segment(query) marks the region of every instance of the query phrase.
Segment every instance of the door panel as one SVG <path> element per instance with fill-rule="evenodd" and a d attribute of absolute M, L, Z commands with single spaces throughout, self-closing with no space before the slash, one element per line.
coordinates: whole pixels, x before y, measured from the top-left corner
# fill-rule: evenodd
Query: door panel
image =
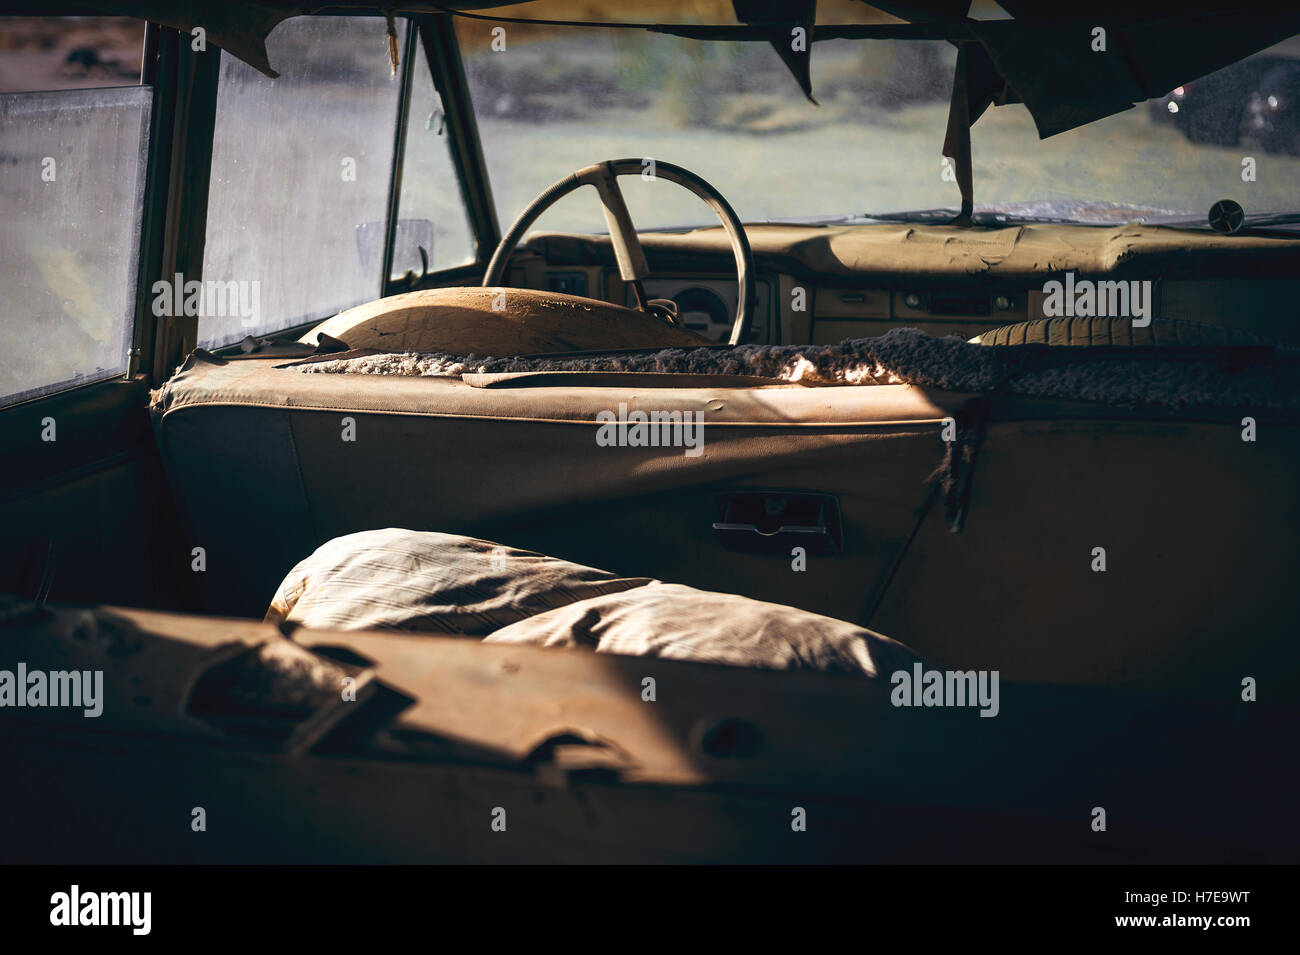
<path fill-rule="evenodd" d="M 189 562 L 175 538 L 175 513 L 144 409 L 148 389 L 143 381 L 116 380 L 0 410 L 0 444 L 6 449 L 4 473 L 0 477 L 0 592 L 9 591 L 28 598 L 51 562 L 49 600 L 93 604 L 110 600 L 142 606 L 177 607 L 188 603 L 178 571 Z"/>
<path fill-rule="evenodd" d="M 1117 421 L 1111 420 L 999 422 L 991 426 L 972 478 L 970 508 L 961 534 L 951 534 L 940 513 L 929 513 L 869 627 L 897 636 L 929 659 L 957 668 L 998 669 L 1006 680 L 1156 688 L 1229 701 L 1239 698 L 1242 678 L 1268 674 L 1272 692 L 1295 696 L 1298 650 L 1294 624 L 1300 609 L 1292 568 L 1300 505 L 1293 491 L 1300 458 L 1300 427 L 1268 423 L 1266 441 L 1244 442 L 1239 423 Z"/>
<path fill-rule="evenodd" d="M 214 612 L 260 615 L 291 565 L 329 538 L 361 530 L 392 526 L 476 535 L 609 569 L 783 602 L 852 620 L 863 618 L 932 495 L 928 478 L 944 456 L 938 424 L 968 397 L 897 386 L 812 389 L 799 387 L 472 387 L 456 380 L 365 375 L 306 375 L 264 360 L 194 360 L 164 392 L 155 410 L 162 447 L 192 538 L 209 550 L 204 607 Z M 845 523 L 841 554 L 808 557 L 806 569 L 797 569 L 791 552 L 762 556 L 726 550 L 714 532 L 716 494 L 744 489 L 825 493 L 836 498 Z M 703 414 L 704 440 L 698 456 L 681 447 L 623 447 L 598 444 L 600 414 L 621 407 L 630 412 L 675 409 Z"/>
<path fill-rule="evenodd" d="M 863 624 L 906 643 L 937 664 L 1002 672 L 1007 679 L 1232 696 L 1242 679 L 1296 654 L 1291 634 L 1297 606 L 1286 570 L 1300 514 L 1288 484 L 1300 464 L 1300 428 L 1260 418 L 1267 441 L 1243 442 L 1234 412 L 1202 411 L 1200 421 L 1082 403 L 1009 398 L 992 405 L 983 439 L 970 446 L 977 428 L 960 427 L 957 454 L 941 440 L 943 419 L 964 417 L 972 396 L 897 385 L 830 387 L 654 387 L 670 375 L 647 376 L 643 386 L 531 386 L 527 377 L 479 388 L 454 379 L 355 374 L 308 374 L 264 360 L 215 360 L 196 355 L 156 402 L 157 426 L 193 537 L 208 549 L 205 609 L 259 617 L 291 565 L 336 535 L 391 526 L 474 535 L 607 569 L 788 604 Z M 745 554 L 726 549 L 714 532 L 717 494 L 746 489 L 832 495 L 843 516 L 843 552 L 797 562 L 795 553 Z M 704 416 L 704 443 L 696 456 L 681 447 L 628 447 L 601 443 L 599 417 L 636 413 L 673 409 Z M 935 477 L 954 478 L 954 493 L 939 501 Z"/>
<path fill-rule="evenodd" d="M 332 416 L 297 416 L 294 420 L 303 476 L 320 540 L 368 528 L 396 525 L 479 536 L 621 573 L 651 576 L 704 589 L 733 592 L 851 620 L 862 618 L 930 498 L 926 479 L 941 459 L 936 427 L 907 426 L 842 428 L 826 432 L 717 426 L 709 429 L 703 456 L 692 460 L 676 449 L 602 448 L 594 441 L 595 426 L 358 416 L 358 427 L 383 448 L 406 448 L 400 467 L 375 468 L 361 474 L 338 467 L 337 426 Z M 821 492 L 837 498 L 844 518 L 844 548 L 840 554 L 806 557 L 806 569 L 795 569 L 795 554 L 748 555 L 723 548 L 714 530 L 716 494 L 744 489 Z M 593 419 L 604 402 L 591 393 Z"/>

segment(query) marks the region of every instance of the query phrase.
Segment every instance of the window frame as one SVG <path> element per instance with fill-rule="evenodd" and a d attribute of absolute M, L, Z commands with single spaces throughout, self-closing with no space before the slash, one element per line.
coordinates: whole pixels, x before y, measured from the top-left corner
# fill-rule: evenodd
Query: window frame
<path fill-rule="evenodd" d="M 152 319 L 141 283 L 150 266 L 145 257 L 157 246 L 157 235 L 150 232 L 161 204 L 158 169 L 165 171 L 170 142 L 158 120 L 169 108 L 170 91 L 156 84 L 150 67 L 156 57 L 160 27 L 146 23 L 143 39 L 144 51 L 140 85 L 153 88 L 145 158 L 144 183 L 137 255 L 137 286 L 126 372 L 41 394 L 0 407 L 0 447 L 14 451 L 10 465 L 0 476 L 0 497 L 29 496 L 149 454 L 153 440 L 146 417 L 139 411 L 148 398 L 148 383 L 139 370 L 148 359 Z M 5 9 L 8 16 L 82 16 L 87 11 L 56 5 L 54 9 L 33 3 Z M 39 441 L 39 422 L 48 415 L 59 423 L 59 441 L 46 444 Z M 149 323 L 141 324 L 141 301 Z"/>
<path fill-rule="evenodd" d="M 399 214 L 406 125 L 409 117 L 410 91 L 413 80 L 412 58 L 420 17 L 406 16 L 410 26 L 400 50 L 398 103 L 394 121 L 394 153 L 390 166 L 386 201 L 384 246 L 380 258 L 381 273 L 376 278 L 376 298 L 409 290 L 392 281 L 390 274 Z M 211 81 L 212 108 L 210 115 L 203 115 L 201 134 L 204 151 L 203 206 L 201 218 L 195 208 L 184 221 L 200 231 L 196 237 L 190 237 L 191 248 L 197 248 L 197 261 L 191 269 L 163 270 L 158 278 L 167 278 L 179 271 L 189 279 L 203 280 L 202 268 L 203 250 L 206 242 L 207 196 L 210 180 L 221 55 L 231 55 L 220 50 L 220 55 L 213 57 L 215 64 Z M 274 331 L 258 334 L 256 338 L 278 341 L 296 339 L 319 324 L 322 318 L 315 318 Z M 192 337 L 184 337 L 175 360 L 163 364 L 171 369 L 198 346 L 198 319 L 183 319 L 195 325 Z M 338 16 L 371 16 L 378 20 L 378 15 L 366 10 L 341 10 L 303 15 L 322 19 Z M 217 355 L 238 353 L 241 345 L 236 343 L 213 349 Z M 160 385 L 170 375 L 155 367 L 155 382 Z M 429 277 L 441 277 L 443 273 L 434 272 Z"/>
<path fill-rule="evenodd" d="M 385 243 L 375 287 L 377 297 L 479 280 L 501 236 L 469 90 L 450 13 L 408 14 L 409 27 L 402 49 L 401 74 L 386 211 Z M 147 21 L 140 84 L 153 89 L 139 238 L 133 324 L 125 374 L 17 402 L 4 410 L 47 400 L 74 391 L 146 376 L 155 387 L 162 384 L 198 343 L 198 316 L 158 317 L 151 312 L 152 284 L 180 273 L 201 282 L 221 56 L 227 54 L 210 41 L 205 51 L 192 50 L 190 34 Z M 410 285 L 390 275 L 399 217 L 404 151 L 416 55 L 423 55 L 446 118 L 449 151 L 474 246 L 471 263 L 429 272 Z M 313 320 L 260 337 L 280 340 L 297 337 L 319 323 Z M 342 9 L 307 16 L 381 16 L 373 11 Z M 40 9 L 33 2 L 30 15 L 71 15 L 73 11 Z M 238 344 L 217 351 L 238 351 Z"/>
<path fill-rule="evenodd" d="M 502 236 L 493 200 L 474 111 L 451 14 L 410 14 L 405 17 L 411 25 L 402 48 L 398 111 L 395 119 L 394 152 L 390 173 L 383 252 L 376 298 L 411 291 L 455 285 L 480 280 Z M 474 245 L 472 260 L 466 264 L 431 271 L 409 284 L 390 275 L 400 214 L 402 176 L 417 51 L 423 55 L 445 115 L 450 157 Z M 205 115 L 201 138 L 205 165 L 202 216 L 194 203 L 184 219 L 198 235 L 189 239 L 189 249 L 197 249 L 198 263 L 190 269 L 163 269 L 157 277 L 164 278 L 179 272 L 202 281 L 201 263 L 206 231 L 206 196 L 215 123 L 216 78 L 219 73 L 219 58 L 212 79 L 212 114 Z M 197 346 L 197 321 L 193 336 L 171 350 L 172 357 L 160 370 L 155 362 L 155 383 L 162 384 L 176 365 Z M 319 318 L 257 336 L 266 340 L 285 341 L 296 339 L 319 324 Z M 367 11 L 345 10 L 312 14 L 319 17 L 367 15 Z M 238 354 L 240 346 L 236 343 L 215 350 L 217 354 Z"/>
<path fill-rule="evenodd" d="M 399 102 L 394 131 L 395 148 L 390 173 L 384 243 L 376 297 L 479 280 L 500 240 L 501 233 L 491 192 L 479 134 L 451 14 L 413 14 L 406 17 L 411 25 L 402 48 Z M 449 152 L 474 245 L 473 258 L 469 263 L 428 272 L 411 285 L 390 275 L 400 211 L 402 174 L 416 55 L 423 55 L 446 118 Z M 177 202 L 187 207 L 179 222 L 188 224 L 190 234 L 180 246 L 190 254 L 175 259 L 178 267 L 162 267 L 149 281 L 179 273 L 202 281 L 201 263 L 206 231 L 207 185 L 210 174 L 219 57 L 210 77 L 201 77 L 188 119 L 192 138 L 197 140 L 187 152 L 203 160 L 202 209 L 196 197 L 179 196 Z M 183 327 L 178 340 L 169 339 L 158 344 L 161 361 L 154 361 L 153 378 L 160 385 L 178 363 L 198 345 L 197 321 L 178 317 L 194 326 L 193 330 Z M 257 337 L 280 341 L 296 339 L 318 325 L 320 320 L 311 320 Z M 365 15 L 366 11 L 346 10 L 311 15 L 319 17 Z M 236 343 L 216 350 L 218 354 L 237 353 L 240 347 Z M 181 43 L 182 63 L 189 45 Z M 180 261 L 188 261 L 190 268 L 179 268 Z M 210 83 L 211 109 L 207 109 Z M 142 311 L 148 312 L 147 303 L 142 301 Z M 175 319 L 165 325 L 179 326 Z M 177 103 L 178 116 L 184 105 Z"/>
<path fill-rule="evenodd" d="M 143 69 L 155 87 L 156 152 L 150 159 L 140 257 L 143 272 L 137 287 L 137 339 L 141 351 L 139 368 L 149 367 L 152 383 L 158 387 L 197 345 L 197 317 L 180 315 L 161 321 L 152 314 L 149 291 L 160 278 L 170 281 L 176 273 L 201 280 L 220 58 L 218 47 L 194 52 L 187 36 L 174 29 L 149 24 L 156 33 L 154 57 L 147 57 Z"/>
<path fill-rule="evenodd" d="M 149 351 L 142 341 L 142 334 L 148 333 L 148 326 L 142 326 L 142 302 L 146 301 L 141 284 L 147 267 L 145 259 L 151 206 L 156 200 L 154 174 L 161 145 L 158 133 L 162 91 L 152 80 L 150 65 L 156 50 L 156 24 L 137 17 L 144 23 L 141 75 L 135 85 L 151 89 L 150 113 L 146 118 L 144 161 L 145 168 L 136 172 L 143 184 L 138 236 L 135 298 L 132 309 L 125 372 L 107 375 L 0 405 L 0 413 L 26 408 L 72 393 L 118 385 L 124 381 L 132 381 L 139 372 L 142 359 Z M 42 6 L 36 3 L 19 3 L 5 9 L 5 16 L 68 19 L 84 16 L 87 11 L 60 4 Z M 145 312 L 148 319 L 152 319 L 146 306 Z M 120 88 L 131 88 L 126 83 Z"/>
<path fill-rule="evenodd" d="M 454 15 L 444 13 L 412 17 L 417 26 L 422 49 L 437 93 L 442 101 L 452 163 L 457 175 L 463 204 L 475 242 L 473 263 L 431 273 L 413 285 L 414 290 L 454 284 L 459 279 L 480 279 L 502 237 L 475 114 L 454 25 Z M 396 218 L 390 223 L 389 242 L 393 240 L 397 223 Z M 404 291 L 408 289 L 394 287 L 392 291 Z M 390 282 L 385 275 L 386 289 Z"/>

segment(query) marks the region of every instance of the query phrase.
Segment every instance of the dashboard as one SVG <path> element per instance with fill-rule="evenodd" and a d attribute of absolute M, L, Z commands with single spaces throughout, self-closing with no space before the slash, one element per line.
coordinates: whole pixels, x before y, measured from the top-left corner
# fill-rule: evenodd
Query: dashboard
<path fill-rule="evenodd" d="M 642 284 L 649 298 L 672 299 L 677 305 L 679 318 L 686 328 L 719 343 L 728 343 L 734 323 L 738 304 L 738 283 L 733 279 L 723 276 L 685 276 L 647 277 Z M 759 275 L 756 282 L 756 305 L 752 325 L 743 343 L 772 343 L 774 339 L 773 280 Z M 625 289 L 623 303 L 631 308 L 635 303 L 630 289 Z"/>
<path fill-rule="evenodd" d="M 1292 238 L 1227 236 L 1129 224 L 1121 227 L 1043 225 L 990 228 L 891 224 L 842 227 L 756 225 L 747 227 L 757 269 L 757 305 L 749 342 L 772 344 L 830 344 L 884 334 L 892 328 L 913 327 L 935 336 L 956 335 L 966 339 L 1004 325 L 1045 318 L 1046 284 L 1070 272 L 1085 276 L 1149 282 L 1154 316 L 1226 325 L 1290 344 L 1300 344 L 1300 321 L 1293 319 L 1293 305 L 1300 290 L 1300 242 Z M 727 342 L 736 308 L 737 286 L 731 248 L 720 228 L 639 235 L 653 274 L 642 281 L 649 297 L 674 300 L 686 326 L 717 342 Z M 539 232 L 529 237 L 512 262 L 511 284 L 631 304 L 631 294 L 619 277 L 607 236 Z"/>

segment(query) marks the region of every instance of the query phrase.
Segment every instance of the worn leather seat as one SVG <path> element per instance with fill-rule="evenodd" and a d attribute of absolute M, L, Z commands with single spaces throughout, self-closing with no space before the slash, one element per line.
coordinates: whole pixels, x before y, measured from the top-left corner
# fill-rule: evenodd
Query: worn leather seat
<path fill-rule="evenodd" d="M 199 578 L 208 611 L 259 617 L 286 571 L 326 540 L 356 531 L 393 526 L 482 537 L 615 572 L 745 595 L 850 620 L 905 642 L 929 660 L 963 668 L 998 669 L 1005 680 L 1134 686 L 1232 701 L 1243 677 L 1279 673 L 1277 692 L 1300 692 L 1283 661 L 1296 657 L 1293 545 L 1300 528 L 1300 425 L 1293 416 L 1256 409 L 1132 410 L 1091 402 L 938 391 L 901 384 L 810 388 L 694 377 L 679 385 L 671 375 L 613 375 L 583 387 L 538 376 L 470 384 L 456 379 L 303 373 L 279 360 L 251 356 L 228 360 L 198 353 L 161 392 L 154 404 L 157 435 L 194 546 L 206 547 L 208 568 Z M 843 548 L 830 556 L 740 553 L 725 549 L 714 529 L 719 493 L 758 489 L 821 492 L 834 496 L 842 513 Z M 596 414 L 619 408 L 700 410 L 706 419 L 704 453 L 690 457 L 677 448 L 600 447 Z M 949 417 L 980 438 L 958 450 L 963 518 L 955 534 L 951 499 L 935 481 L 955 460 L 941 434 Z M 1258 440 L 1242 440 L 1245 415 L 1254 417 Z"/>
<path fill-rule="evenodd" d="M 727 376 L 686 376 L 689 386 L 664 375 L 621 375 L 600 386 L 548 385 L 545 376 L 478 387 L 450 378 L 300 373 L 280 360 L 253 356 L 227 359 L 196 352 L 157 396 L 153 409 L 160 446 L 196 545 L 208 548 L 207 572 L 199 579 L 209 611 L 260 615 L 286 571 L 320 544 L 347 533 L 390 526 L 477 536 L 596 566 L 713 589 L 767 596 L 844 619 L 858 619 L 928 502 L 927 477 L 944 456 L 937 430 L 972 395 L 899 386 L 824 388 L 736 383 Z M 743 488 L 799 488 L 838 495 L 847 525 L 845 557 L 808 573 L 791 572 L 790 560 L 726 551 L 717 541 L 714 492 Z M 601 447 L 596 415 L 622 406 L 634 410 L 679 409 L 704 413 L 706 442 L 699 457 L 678 448 Z"/>

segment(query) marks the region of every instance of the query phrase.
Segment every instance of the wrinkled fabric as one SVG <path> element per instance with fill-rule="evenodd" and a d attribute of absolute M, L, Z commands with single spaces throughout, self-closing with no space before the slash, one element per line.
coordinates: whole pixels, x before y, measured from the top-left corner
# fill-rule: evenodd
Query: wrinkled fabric
<path fill-rule="evenodd" d="M 589 649 L 599 652 L 778 670 L 806 670 L 876 677 L 909 668 L 920 659 L 902 644 L 847 622 L 790 607 L 638 577 L 622 578 L 604 571 L 464 536 L 390 528 L 342 536 L 326 543 L 292 569 L 281 584 L 264 618 L 269 622 L 318 629 L 366 630 L 385 629 L 486 637 L 485 642 Z"/>
<path fill-rule="evenodd" d="M 390 528 L 341 536 L 324 544 L 290 571 L 275 594 L 264 620 L 318 629 L 397 629 L 449 634 L 484 635 L 533 615 L 592 597 L 614 593 L 654 583 L 649 577 L 621 578 L 614 574 L 530 552 L 457 535 Z"/>
<path fill-rule="evenodd" d="M 895 670 L 907 670 L 921 659 L 902 644 L 847 622 L 789 607 L 735 595 L 703 591 L 677 584 L 660 584 L 584 600 L 510 625 L 487 637 L 484 642 L 592 649 L 597 652 L 780 670 L 809 670 L 887 678 Z"/>

